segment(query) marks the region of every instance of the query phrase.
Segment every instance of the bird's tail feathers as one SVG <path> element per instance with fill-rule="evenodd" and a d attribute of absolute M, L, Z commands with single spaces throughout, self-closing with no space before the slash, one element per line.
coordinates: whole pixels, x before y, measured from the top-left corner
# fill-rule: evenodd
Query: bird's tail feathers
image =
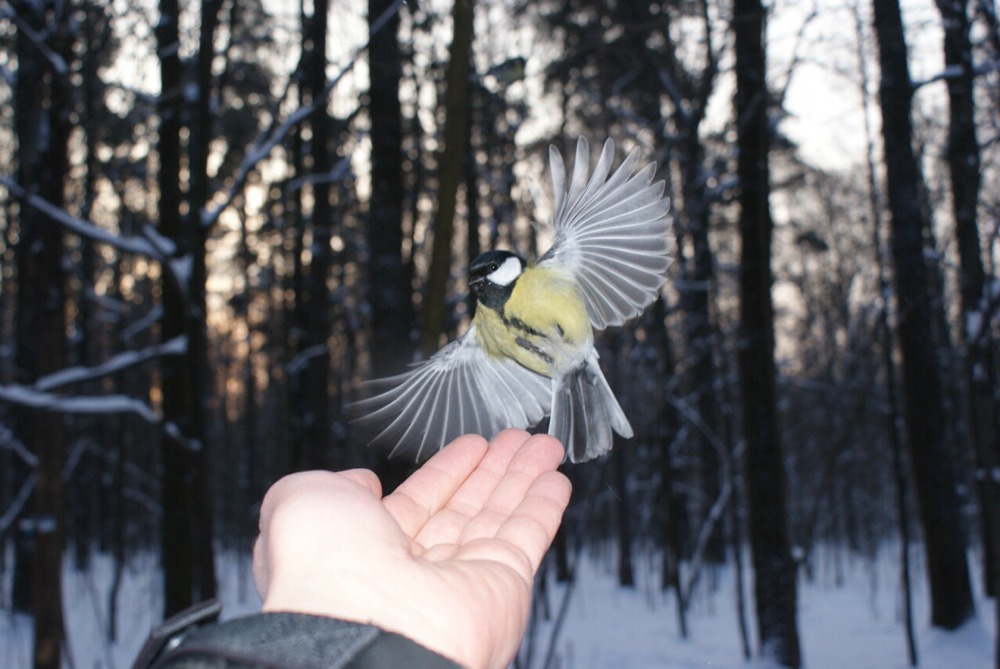
<path fill-rule="evenodd" d="M 613 445 L 613 431 L 626 438 L 633 437 L 632 427 L 604 377 L 594 354 L 573 371 L 557 379 L 553 386 L 552 410 L 548 432 L 563 442 L 568 458 L 573 462 L 583 462 L 597 457 L 609 451 Z"/>

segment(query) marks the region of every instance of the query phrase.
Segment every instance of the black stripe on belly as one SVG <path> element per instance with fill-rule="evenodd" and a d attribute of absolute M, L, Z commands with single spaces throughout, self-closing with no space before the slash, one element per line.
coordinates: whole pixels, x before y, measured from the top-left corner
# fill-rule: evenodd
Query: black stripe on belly
<path fill-rule="evenodd" d="M 515 343 L 522 348 L 528 351 L 550 365 L 554 362 L 553 357 L 543 350 L 523 337 L 517 336 L 515 339 Z"/>
<path fill-rule="evenodd" d="M 508 328 L 512 328 L 531 336 L 543 337 L 544 334 L 529 326 L 520 319 L 516 317 L 507 317 L 503 309 L 498 312 L 503 322 Z"/>

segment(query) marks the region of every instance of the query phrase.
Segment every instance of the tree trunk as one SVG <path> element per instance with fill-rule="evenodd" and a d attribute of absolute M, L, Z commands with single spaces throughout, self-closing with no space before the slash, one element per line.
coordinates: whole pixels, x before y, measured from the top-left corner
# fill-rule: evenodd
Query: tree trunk
<path fill-rule="evenodd" d="M 708 522 L 708 512 L 721 493 L 720 460 L 723 456 L 715 447 L 722 434 L 722 419 L 716 384 L 717 372 L 714 357 L 714 344 L 710 297 L 714 268 L 713 256 L 709 241 L 710 212 L 706 196 L 703 169 L 704 153 L 699 134 L 700 123 L 684 130 L 685 148 L 681 161 L 687 228 L 694 257 L 686 264 L 688 271 L 682 295 L 686 341 L 690 358 L 688 374 L 688 389 L 697 407 L 698 424 L 691 425 L 691 432 L 697 449 L 704 501 L 699 504 L 699 524 Z M 711 563 L 722 564 L 725 560 L 725 545 L 723 529 L 721 524 L 712 531 L 706 557 Z"/>
<path fill-rule="evenodd" d="M 685 553 L 684 546 L 687 525 L 683 497 L 680 492 L 678 469 L 674 460 L 672 449 L 681 430 L 679 413 L 668 399 L 675 390 L 665 383 L 659 414 L 653 425 L 652 441 L 657 455 L 661 482 L 657 489 L 656 512 L 657 521 L 662 533 L 659 538 L 663 549 L 661 572 L 661 589 L 673 588 L 678 629 L 681 638 L 688 639 L 687 603 L 681 581 L 681 561 Z M 658 358 L 658 372 L 665 377 L 677 366 L 666 326 L 667 310 L 665 299 L 661 294 L 643 318 L 647 320 L 647 330 L 650 334 L 650 340 Z"/>
<path fill-rule="evenodd" d="M 399 373 L 411 354 L 410 336 L 413 326 L 412 290 L 403 260 L 403 215 L 404 197 L 402 145 L 403 141 L 402 116 L 399 91 L 402 74 L 402 55 L 398 39 L 399 17 L 395 10 L 377 33 L 374 25 L 392 4 L 394 0 L 369 0 L 368 11 L 370 36 L 369 51 L 370 84 L 369 93 L 369 114 L 371 121 L 372 163 L 370 208 L 367 240 L 371 248 L 369 301 L 372 309 L 372 374 L 377 378 Z"/>
<path fill-rule="evenodd" d="M 62 559 L 66 533 L 65 522 L 63 470 L 65 458 L 65 438 L 62 418 L 42 410 L 18 410 L 18 433 L 37 458 L 36 481 L 33 493 L 34 513 L 30 523 L 31 553 L 30 580 L 34 635 L 33 661 L 35 669 L 60 669 L 63 642 Z M 63 228 L 35 209 L 22 204 L 19 217 L 18 316 L 18 366 L 29 376 L 21 381 L 29 382 L 63 368 L 67 355 Z M 63 187 L 68 169 L 67 148 L 71 129 L 67 73 L 57 71 L 32 38 L 19 29 L 16 39 L 18 66 L 15 96 L 15 129 L 18 142 L 18 182 L 27 190 L 59 208 L 63 203 Z M 45 35 L 46 46 L 54 55 L 68 63 L 71 58 L 66 10 L 50 2 L 38 3 L 22 2 L 14 10 L 37 35 Z"/>
<path fill-rule="evenodd" d="M 632 498 L 628 488 L 627 449 L 623 448 L 616 448 L 612 454 L 612 469 L 617 493 L 615 498 L 616 512 L 616 529 L 618 548 L 617 554 L 618 564 L 618 585 L 624 587 L 635 587 L 632 548 L 633 537 L 632 522 Z"/>
<path fill-rule="evenodd" d="M 714 275 L 714 259 L 709 239 L 711 206 L 706 180 L 705 150 L 700 130 L 706 114 L 709 98 L 714 89 L 718 66 L 711 35 L 713 28 L 705 1 L 700 1 L 692 12 L 697 14 L 706 38 L 701 48 L 705 53 L 697 69 L 676 55 L 684 51 L 678 44 L 668 44 L 663 51 L 666 58 L 663 70 L 669 77 L 670 86 L 664 86 L 664 93 L 671 97 L 673 107 L 670 119 L 678 136 L 679 149 L 676 153 L 682 192 L 682 204 L 676 211 L 678 229 L 687 237 L 692 257 L 681 260 L 685 280 L 679 284 L 684 322 L 687 366 L 685 394 L 692 396 L 698 421 L 689 428 L 697 454 L 703 501 L 698 503 L 699 526 L 708 521 L 708 512 L 722 490 L 720 458 L 725 457 L 716 448 L 724 431 L 723 417 L 718 399 L 718 367 L 714 354 L 714 328 L 711 310 Z M 725 537 L 720 524 L 712 532 L 705 557 L 709 561 L 718 565 L 725 561 Z M 669 23 L 662 27 L 662 33 L 669 38 L 672 32 Z M 670 12 L 662 12 L 663 21 L 670 21 Z"/>
<path fill-rule="evenodd" d="M 787 667 L 798 668 L 801 662 L 796 613 L 796 568 L 790 552 L 787 524 L 785 470 L 778 426 L 770 254 L 772 225 L 769 203 L 769 160 L 770 130 L 767 113 L 768 98 L 764 47 L 765 15 L 760 0 L 735 0 L 734 23 L 736 50 L 736 104 L 741 242 L 740 285 L 741 333 L 738 347 L 743 407 L 743 434 L 746 445 L 746 471 L 750 537 L 755 575 L 755 596 L 761 656 Z"/>
<path fill-rule="evenodd" d="M 304 40 L 311 50 L 304 54 L 304 72 L 307 103 L 318 104 L 316 110 L 309 118 L 311 132 L 310 149 L 312 173 L 317 177 L 313 183 L 313 192 L 311 260 L 306 280 L 305 329 L 305 349 L 316 352 L 305 360 L 302 375 L 304 403 L 305 468 L 331 468 L 331 448 L 328 340 L 331 328 L 331 305 L 328 284 L 331 261 L 332 212 L 331 201 L 331 184 L 327 176 L 332 170 L 330 146 L 331 136 L 331 120 L 323 99 L 325 95 L 328 0 L 314 0 L 311 14 L 304 26 Z"/>
<path fill-rule="evenodd" d="M 182 70 L 179 54 L 179 8 L 177 0 L 160 0 L 160 18 L 155 29 L 160 63 L 161 89 L 158 105 L 160 123 L 157 150 L 159 161 L 159 213 L 161 234 L 173 241 L 175 252 L 162 278 L 163 312 L 162 336 L 165 341 L 180 336 L 186 337 L 187 345 L 184 355 L 165 363 L 162 368 L 163 412 L 167 427 L 162 445 L 163 471 L 163 511 L 161 533 L 161 563 L 164 574 L 164 615 L 169 616 L 197 602 L 215 595 L 214 571 L 211 565 L 211 542 L 205 474 L 204 366 L 205 362 L 205 302 L 204 233 L 199 216 L 201 209 L 192 201 L 187 202 L 189 215 L 183 216 L 181 140 L 183 98 L 182 89 Z"/>
<path fill-rule="evenodd" d="M 997 618 L 995 664 L 1000 669 L 1000 566 L 1000 480 L 987 474 L 1000 470 L 1000 445 L 997 440 L 996 372 L 993 342 L 986 312 L 985 277 L 978 227 L 978 206 L 980 182 L 980 153 L 975 124 L 974 71 L 967 2 L 956 0 L 938 0 L 944 34 L 945 70 L 952 74 L 946 79 L 949 98 L 949 131 L 947 155 L 952 191 L 952 202 L 961 273 L 960 286 L 967 390 L 970 431 L 977 462 L 977 479 L 984 552 L 986 592 L 995 599 Z"/>
<path fill-rule="evenodd" d="M 931 624 L 949 629 L 959 626 L 974 613 L 952 455 L 947 447 L 942 402 L 942 385 L 937 371 L 935 345 L 931 337 L 931 312 L 928 300 L 928 271 L 925 264 L 923 234 L 925 223 L 919 201 L 919 172 L 912 145 L 911 108 L 912 86 L 909 78 L 906 47 L 898 0 L 873 0 L 875 25 L 879 47 L 881 71 L 880 101 L 891 223 L 891 245 L 895 268 L 895 289 L 899 311 L 898 336 L 902 354 L 902 374 L 907 437 L 915 477 L 918 502 L 923 529 L 932 607 Z"/>
<path fill-rule="evenodd" d="M 896 516 L 900 545 L 900 585 L 903 597 L 902 608 L 909 666 L 917 666 L 919 660 L 913 621 L 912 582 L 909 547 L 911 542 L 908 480 L 903 448 L 897 386 L 897 374 L 892 331 L 890 323 L 890 299 L 891 289 L 887 275 L 881 230 L 883 229 L 883 209 L 877 181 L 876 144 L 875 133 L 867 110 L 871 108 L 870 81 L 868 62 L 864 47 L 866 34 L 861 13 L 861 0 L 857 0 L 851 16 L 854 22 L 864 116 L 864 129 L 866 141 L 865 173 L 871 231 L 872 247 L 874 251 L 880 297 L 877 317 L 880 352 L 886 379 L 885 428 L 891 452 L 897 512 Z"/>
<path fill-rule="evenodd" d="M 207 288 L 206 243 L 208 231 L 202 219 L 209 195 L 208 157 L 214 131 L 212 107 L 214 78 L 212 69 L 221 0 L 206 0 L 202 3 L 198 53 L 195 65 L 197 92 L 190 127 L 191 140 L 188 145 L 188 170 L 190 177 L 186 223 L 192 267 L 187 329 L 189 345 L 185 362 L 192 376 L 191 403 L 193 434 L 197 435 L 202 448 L 191 454 L 194 478 L 193 485 L 195 512 L 190 521 L 193 525 L 192 533 L 196 538 L 196 577 L 198 581 L 196 598 L 204 600 L 215 596 L 217 589 L 213 545 L 213 516 L 209 488 L 209 447 L 206 441 L 208 413 L 208 398 L 211 386 L 208 376 Z"/>
<path fill-rule="evenodd" d="M 458 188 L 463 178 L 462 162 L 469 133 L 468 90 L 469 86 L 471 46 L 473 35 L 473 0 L 455 0 L 453 10 L 453 39 L 450 50 L 450 58 L 446 78 L 445 102 L 444 147 L 439 158 L 439 175 L 437 207 L 433 223 L 433 237 L 432 256 L 423 305 L 423 327 L 421 339 L 421 351 L 427 357 L 438 349 L 444 324 L 446 294 L 452 261 L 451 250 Z"/>
<path fill-rule="evenodd" d="M 998 466 L 994 399 L 995 373 L 991 332 L 985 325 L 984 271 L 977 216 L 980 182 L 980 155 L 975 123 L 974 76 L 967 10 L 964 2 L 940 0 L 937 4 L 941 14 L 944 37 L 945 68 L 951 75 L 946 78 L 949 98 L 949 130 L 947 159 L 952 190 L 952 204 L 961 271 L 960 292 L 964 326 L 961 330 L 966 347 L 966 366 L 970 398 L 969 406 L 972 437 L 980 460 L 980 470 L 984 473 Z M 983 483 L 984 527 L 987 535 L 998 527 L 987 522 L 1000 520 L 996 503 L 999 483 L 980 475 L 979 480 Z M 1000 556 L 996 545 L 986 540 L 987 564 L 1000 568 Z M 987 570 L 987 594 L 996 595 L 997 574 Z"/>

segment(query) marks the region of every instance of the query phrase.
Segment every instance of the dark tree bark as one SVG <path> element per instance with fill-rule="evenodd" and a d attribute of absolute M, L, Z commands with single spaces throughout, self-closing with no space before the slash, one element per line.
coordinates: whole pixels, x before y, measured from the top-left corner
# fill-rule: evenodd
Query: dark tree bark
<path fill-rule="evenodd" d="M 960 626 L 974 612 L 952 456 L 946 442 L 942 389 L 931 332 L 931 311 L 928 299 L 928 269 L 925 264 L 923 232 L 925 225 L 919 199 L 919 170 L 912 146 L 911 103 L 913 90 L 909 76 L 906 47 L 898 0 L 873 0 L 875 26 L 879 47 L 881 71 L 880 100 L 891 225 L 891 245 L 895 268 L 895 291 L 899 310 L 898 337 L 902 355 L 902 381 L 907 435 L 923 529 L 932 604 L 931 624 L 950 629 Z"/>
<path fill-rule="evenodd" d="M 181 67 L 178 51 L 179 39 L 179 6 L 177 0 L 160 0 L 160 18 L 155 30 L 160 60 L 161 91 L 158 107 L 160 119 L 157 150 L 159 162 L 159 220 L 161 233 L 170 238 L 181 238 L 181 193 L 179 176 L 181 159 L 180 135 Z M 193 557 L 194 538 L 190 533 L 187 520 L 190 511 L 184 478 L 190 473 L 185 468 L 190 459 L 183 444 L 176 443 L 168 437 L 163 442 L 163 511 L 161 547 L 161 564 L 164 574 L 164 618 L 192 605 L 194 588 Z M 185 303 L 181 288 L 168 274 L 163 280 L 163 297 L 164 309 L 163 338 L 167 340 L 185 333 Z M 184 394 L 186 389 L 183 364 L 166 364 L 163 371 L 164 418 L 177 422 L 185 417 Z"/>
<path fill-rule="evenodd" d="M 701 131 L 710 96 L 714 90 L 718 64 L 711 37 L 713 29 L 706 2 L 699 2 L 705 37 L 704 68 L 690 73 L 671 48 L 666 49 L 667 59 L 664 69 L 668 72 L 672 83 L 668 91 L 679 91 L 683 98 L 674 100 L 672 119 L 680 136 L 680 146 L 677 155 L 681 176 L 683 208 L 677 211 L 680 228 L 689 241 L 693 256 L 683 262 L 685 278 L 681 285 L 681 304 L 685 317 L 685 336 L 689 361 L 687 391 L 693 395 L 700 424 L 691 427 L 699 458 L 705 498 L 700 514 L 700 522 L 707 522 L 708 511 L 721 490 L 719 454 L 714 446 L 724 432 L 724 420 L 720 409 L 717 366 L 714 356 L 714 327 L 710 300 L 714 277 L 714 260 L 709 238 L 711 208 L 708 194 L 705 154 Z M 725 541 L 721 525 L 713 531 L 706 557 L 717 565 L 725 561 Z M 662 32 L 670 35 L 669 25 Z"/>
<path fill-rule="evenodd" d="M 996 373 L 991 332 L 987 325 L 987 300 L 984 294 L 985 276 L 979 232 L 977 211 L 980 185 L 980 153 L 975 124 L 974 75 L 967 3 L 961 0 L 939 0 L 937 4 L 942 18 L 945 63 L 949 101 L 949 128 L 947 158 L 952 190 L 952 203 L 961 272 L 960 293 L 964 327 L 961 331 L 966 349 L 966 372 L 969 396 L 970 430 L 978 460 L 985 556 L 987 592 L 995 597 L 1000 580 L 1000 489 L 1000 482 L 985 474 L 1000 467 L 997 438 L 996 405 L 993 395 L 996 383 Z"/>
<path fill-rule="evenodd" d="M 750 537 L 755 578 L 754 588 L 761 655 L 786 667 L 798 668 L 801 662 L 796 613 L 796 568 L 790 552 L 787 524 L 785 471 L 778 423 L 770 256 L 772 224 L 769 202 L 769 157 L 770 135 L 764 42 L 765 16 L 761 0 L 735 0 L 734 23 L 736 54 L 736 101 L 741 250 L 740 271 L 740 331 L 738 347 L 743 409 L 743 435 L 746 445 L 746 473 Z"/>
<path fill-rule="evenodd" d="M 214 570 L 211 563 L 211 535 L 205 475 L 205 333 L 205 235 L 199 216 L 201 209 L 197 202 L 183 200 L 182 183 L 183 72 L 179 54 L 179 6 L 177 0 L 161 0 L 156 35 L 160 64 L 161 90 L 158 106 L 160 124 L 157 144 L 160 232 L 174 242 L 174 255 L 163 273 L 163 312 L 162 335 L 165 341 L 184 335 L 188 344 L 183 355 L 162 365 L 163 413 L 167 426 L 162 445 L 163 471 L 163 511 L 161 533 L 161 563 L 164 574 L 164 613 L 165 617 L 215 595 Z M 189 162 L 188 170 L 197 168 Z M 211 58 L 207 52 L 199 57 Z"/>
<path fill-rule="evenodd" d="M 900 585 L 903 591 L 903 623 L 906 637 L 909 666 L 916 666 L 919 662 L 913 620 L 912 583 L 909 546 L 911 536 L 907 469 L 903 449 L 902 422 L 899 409 L 896 363 L 894 355 L 893 333 L 890 323 L 890 304 L 891 286 L 887 272 L 882 237 L 884 211 L 878 186 L 875 132 L 868 114 L 863 117 L 866 142 L 865 175 L 871 231 L 872 247 L 874 251 L 880 297 L 877 318 L 877 334 L 881 348 L 880 355 L 886 378 L 885 428 L 892 460 L 897 512 L 896 520 L 901 548 L 900 571 Z M 857 5 L 852 15 L 855 31 L 863 107 L 867 109 L 871 107 L 870 78 L 864 46 L 865 29 L 860 9 Z"/>
<path fill-rule="evenodd" d="M 312 239 L 305 294 L 298 297 L 303 300 L 305 350 L 316 352 L 303 361 L 302 379 L 304 419 L 305 461 L 299 464 L 308 469 L 331 467 L 331 448 L 328 339 L 330 335 L 332 308 L 328 283 L 331 264 L 332 209 L 331 204 L 331 184 L 327 176 L 332 170 L 331 145 L 331 120 L 325 103 L 327 27 L 329 0 L 313 0 L 312 15 L 305 18 L 303 71 L 307 105 L 321 101 L 316 110 L 309 118 L 311 170 L 316 177 L 313 184 L 314 201 L 311 218 Z"/>
<path fill-rule="evenodd" d="M 16 37 L 18 68 L 15 89 L 15 128 L 18 144 L 18 183 L 29 192 L 58 207 L 63 205 L 63 186 L 68 170 L 67 148 L 71 129 L 68 73 L 55 67 L 56 57 L 67 64 L 71 59 L 69 19 L 66 9 L 53 2 L 17 2 L 14 11 L 35 34 L 30 36 L 20 29 Z M 66 532 L 65 523 L 63 469 L 65 461 L 65 437 L 62 417 L 40 410 L 24 409 L 17 411 L 17 432 L 36 457 L 33 515 L 29 522 L 32 550 L 30 568 L 31 606 L 34 622 L 33 664 L 36 669 L 60 669 L 63 641 L 63 615 L 61 586 L 62 558 Z M 19 211 L 17 361 L 27 383 L 63 368 L 67 356 L 63 228 L 39 211 L 23 203 Z M 42 49 L 50 49 L 51 59 Z"/>
<path fill-rule="evenodd" d="M 984 292 L 986 282 L 977 217 L 980 183 L 980 151 L 975 122 L 974 69 L 967 2 L 963 0 L 938 0 L 944 35 L 944 51 L 949 101 L 949 129 L 947 159 L 951 183 L 953 212 L 960 265 L 960 296 L 963 319 L 962 340 L 965 346 L 965 363 L 970 431 L 976 454 L 978 491 L 984 552 L 986 593 L 994 597 L 997 616 L 995 665 L 1000 669 L 1000 514 L 1000 480 L 987 474 L 1000 470 L 1000 448 L 997 419 L 995 350 L 987 312 L 988 297 Z"/>
<path fill-rule="evenodd" d="M 288 375 L 288 436 L 289 446 L 285 472 L 305 468 L 306 448 L 304 433 L 305 392 L 304 377 L 299 359 L 306 349 L 307 314 L 306 266 L 304 262 L 307 226 L 303 188 L 297 186 L 284 196 L 286 207 L 285 213 L 291 233 L 291 254 L 292 275 L 290 279 L 291 301 L 289 318 L 288 348 L 292 363 Z M 304 125 L 300 125 L 291 131 L 289 151 L 291 162 L 291 175 L 300 180 L 307 172 L 307 142 L 305 138 Z M 300 82 L 304 79 L 304 70 L 309 57 L 308 49 L 304 43 L 295 81 Z M 296 106 L 301 107 L 307 104 L 307 94 L 303 86 L 297 85 L 292 93 Z M 308 19 L 304 10 L 304 2 L 300 2 L 300 24 L 303 28 L 303 39 Z"/>
<path fill-rule="evenodd" d="M 413 327 L 412 289 L 403 259 L 403 213 L 404 207 L 402 114 L 399 93 L 403 59 L 398 38 L 400 17 L 395 10 L 377 32 L 374 25 L 393 4 L 393 0 L 369 0 L 368 9 L 370 37 L 369 52 L 370 85 L 369 96 L 369 113 L 371 121 L 372 165 L 368 234 L 367 238 L 371 252 L 369 301 L 372 309 L 372 371 L 375 378 L 399 373 L 410 356 L 409 336 Z"/>
<path fill-rule="evenodd" d="M 623 587 L 635 587 L 635 582 L 632 549 L 634 534 L 632 527 L 633 500 L 628 488 L 628 479 L 627 449 L 617 447 L 612 454 L 612 469 L 617 493 L 615 499 L 616 522 L 615 526 L 617 535 L 618 584 Z"/>
<path fill-rule="evenodd" d="M 654 422 L 652 437 L 657 457 L 661 481 L 657 489 L 656 510 L 657 522 L 661 530 L 660 542 L 663 548 L 661 571 L 661 590 L 673 589 L 678 628 L 681 638 L 688 639 L 687 605 L 681 580 L 680 564 L 685 552 L 685 538 L 687 534 L 687 517 L 683 496 L 678 492 L 680 478 L 674 455 L 676 436 L 681 432 L 681 416 L 669 399 L 673 389 L 668 386 L 664 390 L 664 395 L 657 418 Z M 677 366 L 666 323 L 668 309 L 665 298 L 661 295 L 643 317 L 658 360 L 658 372 L 665 376 Z"/>
<path fill-rule="evenodd" d="M 195 551 L 197 587 L 195 594 L 197 601 L 214 597 L 217 590 L 213 545 L 213 517 L 208 489 L 209 446 L 206 441 L 211 381 L 208 373 L 207 290 L 206 245 L 208 229 L 202 219 L 209 196 L 208 157 L 214 131 L 212 107 L 214 88 L 212 66 L 215 56 L 215 38 L 222 1 L 206 0 L 202 3 L 198 50 L 193 73 L 197 94 L 189 127 L 188 159 L 189 185 L 187 213 L 185 223 L 188 234 L 192 273 L 187 323 L 189 347 L 184 362 L 190 371 L 194 398 L 190 405 L 193 434 L 197 434 L 202 448 L 192 454 L 194 513 L 190 521 L 193 525 L 192 533 L 196 538 Z"/>
<path fill-rule="evenodd" d="M 447 285 L 451 272 L 452 257 L 451 250 L 458 190 L 463 178 L 462 162 L 469 137 L 469 120 L 468 97 L 471 49 L 473 34 L 474 0 L 455 0 L 453 11 L 453 35 L 447 72 L 445 94 L 444 147 L 439 157 L 439 173 L 437 207 L 434 218 L 432 256 L 423 305 L 423 326 L 421 338 L 421 350 L 426 357 L 438 349 L 440 336 L 443 331 Z M 468 194 L 470 205 L 475 194 Z"/>

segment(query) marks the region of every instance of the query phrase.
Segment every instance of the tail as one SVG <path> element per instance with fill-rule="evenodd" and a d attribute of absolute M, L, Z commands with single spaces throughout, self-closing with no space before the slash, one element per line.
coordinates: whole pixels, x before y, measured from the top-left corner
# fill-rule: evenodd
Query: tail
<path fill-rule="evenodd" d="M 597 355 L 594 351 L 578 368 L 554 381 L 549 433 L 559 439 L 564 444 L 570 462 L 583 462 L 597 457 L 609 451 L 613 445 L 613 431 L 626 438 L 633 437 L 633 430 L 607 382 L 597 362 Z"/>

